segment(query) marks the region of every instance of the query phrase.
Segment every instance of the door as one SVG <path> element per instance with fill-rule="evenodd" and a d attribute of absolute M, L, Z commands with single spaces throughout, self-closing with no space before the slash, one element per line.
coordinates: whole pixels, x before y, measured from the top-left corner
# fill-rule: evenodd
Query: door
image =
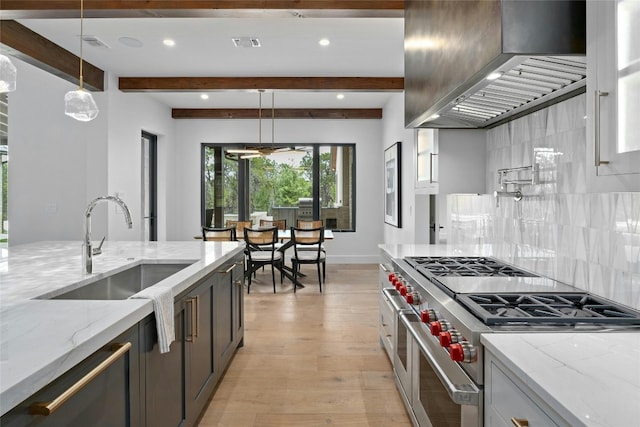
<path fill-rule="evenodd" d="M 142 189 L 141 189 L 143 213 L 142 223 L 143 237 L 143 241 L 157 241 L 157 141 L 157 136 L 143 131 L 141 140 L 142 144 Z"/>

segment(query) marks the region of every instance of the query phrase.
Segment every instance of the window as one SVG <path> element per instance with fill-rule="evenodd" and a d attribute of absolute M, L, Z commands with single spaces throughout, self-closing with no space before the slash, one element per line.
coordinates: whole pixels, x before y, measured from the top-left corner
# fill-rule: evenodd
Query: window
<path fill-rule="evenodd" d="M 335 231 L 355 231 L 355 145 L 349 144 L 290 146 L 277 145 L 251 153 L 246 147 L 215 144 L 202 144 L 202 223 L 208 226 L 221 227 L 229 220 L 251 220 L 254 225 L 259 225 L 261 219 L 286 219 L 287 227 L 295 226 L 298 219 L 322 219 L 326 227 Z"/>

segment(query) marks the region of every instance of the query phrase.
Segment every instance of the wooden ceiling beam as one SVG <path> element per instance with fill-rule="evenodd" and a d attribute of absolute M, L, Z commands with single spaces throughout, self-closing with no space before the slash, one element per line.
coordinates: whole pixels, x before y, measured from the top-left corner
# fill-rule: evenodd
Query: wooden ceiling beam
<path fill-rule="evenodd" d="M 280 119 L 382 119 L 382 109 L 366 109 L 362 108 L 340 109 L 298 108 L 280 108 L 273 110 L 273 118 Z M 177 119 L 258 119 L 260 116 L 265 119 L 272 119 L 272 109 L 263 109 L 260 113 L 260 109 L 231 109 L 227 108 L 215 109 L 180 109 L 176 108 L 172 110 L 172 118 Z"/>
<path fill-rule="evenodd" d="M 239 91 L 265 89 L 276 90 L 307 91 L 376 91 L 385 92 L 392 91 L 399 92 L 404 89 L 404 77 L 399 77 L 120 77 L 119 82 L 119 89 L 124 92 L 187 92 L 210 91 Z"/>
<path fill-rule="evenodd" d="M 63 48 L 13 20 L 1 20 L 0 25 L 0 43 L 2 50 L 12 56 L 46 71 L 79 86 L 79 64 L 80 58 Z M 104 91 L 104 71 L 83 60 L 83 76 L 84 88 L 95 91 Z"/>
<path fill-rule="evenodd" d="M 393 17 L 401 18 L 404 14 L 404 0 L 182 0 L 178 1 L 172 0 L 84 0 L 85 17 L 90 18 L 110 18 L 114 17 L 127 18 L 160 17 L 257 17 L 265 16 L 276 17 Z M 1 0 L 0 7 L 4 19 L 47 18 L 71 18 L 79 16 L 79 0 Z"/>

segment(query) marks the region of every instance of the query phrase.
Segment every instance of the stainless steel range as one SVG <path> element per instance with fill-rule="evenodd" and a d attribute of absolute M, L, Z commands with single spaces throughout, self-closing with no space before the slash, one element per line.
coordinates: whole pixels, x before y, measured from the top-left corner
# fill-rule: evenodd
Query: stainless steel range
<path fill-rule="evenodd" d="M 480 337 L 486 333 L 511 332 L 595 331 L 602 332 L 635 329 L 640 330 L 640 312 L 553 280 L 540 276 L 489 257 L 408 257 L 392 262 L 386 278 L 388 286 L 382 290 L 380 335 L 394 366 L 398 387 L 416 425 L 425 426 L 483 426 L 483 415 L 484 353 Z"/>

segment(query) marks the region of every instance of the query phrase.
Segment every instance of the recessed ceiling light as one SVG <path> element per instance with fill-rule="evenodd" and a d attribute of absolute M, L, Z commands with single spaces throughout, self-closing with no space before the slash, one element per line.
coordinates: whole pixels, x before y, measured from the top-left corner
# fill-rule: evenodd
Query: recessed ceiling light
<path fill-rule="evenodd" d="M 209 99 L 209 95 L 207 94 L 202 94 L 200 95 L 201 99 L 205 100 Z"/>
<path fill-rule="evenodd" d="M 336 95 L 336 98 L 340 100 L 344 99 L 345 95 L 344 97 L 344 94 L 340 93 Z"/>
<path fill-rule="evenodd" d="M 485 78 L 488 80 L 495 80 L 501 77 L 504 73 L 500 71 L 498 72 L 494 72 L 490 74 Z"/>
<path fill-rule="evenodd" d="M 440 116 L 440 115 L 436 113 L 437 114 L 432 114 L 434 115 L 430 116 L 428 120 L 434 120 L 439 118 Z"/>
<path fill-rule="evenodd" d="M 170 47 L 176 46 L 175 45 L 175 41 L 171 39 L 164 39 L 163 42 L 164 45 Z"/>
<path fill-rule="evenodd" d="M 320 39 L 318 43 L 322 46 L 326 46 L 330 45 L 330 40 L 326 38 L 322 38 L 324 39 Z"/>

